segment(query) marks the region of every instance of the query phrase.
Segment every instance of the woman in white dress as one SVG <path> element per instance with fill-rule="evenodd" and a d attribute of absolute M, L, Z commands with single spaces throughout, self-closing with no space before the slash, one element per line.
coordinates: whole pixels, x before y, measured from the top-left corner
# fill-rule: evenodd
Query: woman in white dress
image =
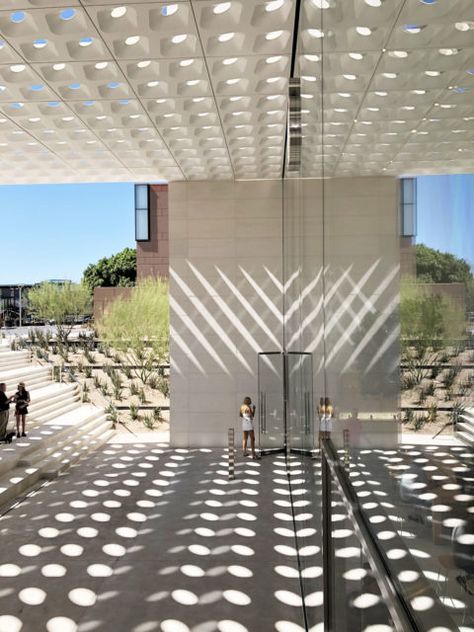
<path fill-rule="evenodd" d="M 243 439 L 242 445 L 243 451 L 243 456 L 248 456 L 247 447 L 249 437 L 250 439 L 252 458 L 255 459 L 257 458 L 255 451 L 255 438 L 253 421 L 255 413 L 255 406 L 253 405 L 250 397 L 245 397 L 241 406 L 240 407 L 239 415 L 242 423 Z"/>
<path fill-rule="evenodd" d="M 318 410 L 320 418 L 319 445 L 321 448 L 321 440 L 326 439 L 330 439 L 332 428 L 332 419 L 334 414 L 334 410 L 332 405 L 330 399 L 326 397 L 325 399 L 321 398 L 320 403 Z"/>

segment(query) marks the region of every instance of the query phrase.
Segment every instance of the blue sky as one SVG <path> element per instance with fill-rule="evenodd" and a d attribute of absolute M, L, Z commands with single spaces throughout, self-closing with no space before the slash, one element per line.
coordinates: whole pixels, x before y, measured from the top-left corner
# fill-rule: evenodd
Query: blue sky
<path fill-rule="evenodd" d="M 37 282 L 52 278 L 64 278 L 79 281 L 86 266 L 104 256 L 108 256 L 128 246 L 134 246 L 134 204 L 132 183 L 104 184 L 0 186 L 0 200 L 2 239 L 0 250 L 0 284 Z M 474 267 L 474 175 L 430 176 L 418 178 L 418 232 L 417 241 L 464 258 Z"/>
<path fill-rule="evenodd" d="M 467 175 L 427 176 L 418 178 L 418 228 L 417 243 L 422 243 L 445 252 L 450 252 L 465 259 L 474 267 L 474 174 Z"/>
<path fill-rule="evenodd" d="M 63 278 L 79 281 L 86 266 L 104 256 L 108 256 L 128 246 L 134 247 L 134 189 L 131 183 L 107 184 L 0 186 L 0 210 L 2 238 L 0 248 L 0 284 L 39 282 L 46 279 Z"/>

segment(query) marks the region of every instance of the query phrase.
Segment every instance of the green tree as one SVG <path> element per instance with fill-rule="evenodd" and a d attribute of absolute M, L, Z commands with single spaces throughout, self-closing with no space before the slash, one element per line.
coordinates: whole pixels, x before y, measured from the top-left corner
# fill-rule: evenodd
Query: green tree
<path fill-rule="evenodd" d="M 150 278 L 142 281 L 133 289 L 129 297 L 125 298 L 121 297 L 111 304 L 97 324 L 99 332 L 103 340 L 127 355 L 131 364 L 138 367 L 136 374 L 145 384 L 156 371 L 156 365 L 167 361 L 169 356 L 169 305 L 168 282 L 160 278 Z"/>
<path fill-rule="evenodd" d="M 92 292 L 97 287 L 116 287 L 133 286 L 136 281 L 136 250 L 128 247 L 109 257 L 104 257 L 94 264 L 91 264 L 84 270 L 83 281 Z"/>
<path fill-rule="evenodd" d="M 432 283 L 450 283 L 457 282 L 468 283 L 474 279 L 469 265 L 464 259 L 459 258 L 452 254 L 438 251 L 423 244 L 418 244 L 416 247 L 416 271 L 418 281 Z"/>
<path fill-rule="evenodd" d="M 28 295 L 28 302 L 31 313 L 44 320 L 54 320 L 57 327 L 57 337 L 60 342 L 66 343 L 75 321 L 80 316 L 91 313 L 91 305 L 90 294 L 87 287 L 82 284 L 77 284 L 69 282 L 63 284 L 44 282 L 30 289 Z"/>
<path fill-rule="evenodd" d="M 457 303 L 442 296 L 434 295 L 425 287 L 412 277 L 408 276 L 402 279 L 400 295 L 400 317 L 402 346 L 415 346 L 420 357 L 430 348 L 435 348 L 448 344 L 452 340 L 462 338 L 465 334 L 465 316 L 464 311 Z"/>

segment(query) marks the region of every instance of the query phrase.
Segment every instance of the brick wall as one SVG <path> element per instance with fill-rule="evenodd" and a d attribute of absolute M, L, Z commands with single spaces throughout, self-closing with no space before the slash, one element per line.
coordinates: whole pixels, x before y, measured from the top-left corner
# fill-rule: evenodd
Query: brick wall
<path fill-rule="evenodd" d="M 107 307 L 109 305 L 120 297 L 127 298 L 130 294 L 132 288 L 128 287 L 99 287 L 94 289 L 93 306 L 93 315 L 95 320 L 100 318 Z"/>
<path fill-rule="evenodd" d="M 416 276 L 416 254 L 414 238 L 412 237 L 400 236 L 400 269 L 401 275 L 405 275 Z"/>
<path fill-rule="evenodd" d="M 137 242 L 137 278 L 138 280 L 151 276 L 162 276 L 168 278 L 169 268 L 169 243 L 168 220 L 168 185 L 150 185 L 150 240 L 145 242 Z"/>

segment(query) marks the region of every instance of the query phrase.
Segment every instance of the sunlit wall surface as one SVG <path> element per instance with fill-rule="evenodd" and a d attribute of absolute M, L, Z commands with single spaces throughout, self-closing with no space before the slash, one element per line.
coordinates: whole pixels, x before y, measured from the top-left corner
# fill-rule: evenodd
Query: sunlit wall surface
<path fill-rule="evenodd" d="M 284 260 L 285 276 L 285 342 L 288 351 L 308 352 L 312 355 L 315 416 L 314 435 L 319 434 L 317 409 L 320 397 L 329 397 L 335 410 L 333 425 L 334 438 L 342 440 L 343 429 L 349 429 L 351 437 L 369 445 L 386 440 L 396 443 L 399 396 L 399 252 L 398 179 L 372 178 L 298 179 L 285 180 Z M 391 436 L 381 439 L 386 432 Z M 351 431 L 357 426 L 357 434 Z"/>
<path fill-rule="evenodd" d="M 305 361 L 293 355 L 288 377 L 295 409 L 289 411 L 288 427 L 297 447 L 315 448 L 320 424 L 316 413 L 318 397 L 330 397 L 336 409 L 334 435 L 340 438 L 350 416 L 356 416 L 364 426 L 361 434 L 376 442 L 378 433 L 397 428 L 392 416 L 398 412 L 399 381 L 398 314 L 399 278 L 398 219 L 398 182 L 391 178 L 342 178 L 323 181 L 318 179 L 277 181 L 174 183 L 170 185 L 172 373 L 172 440 L 175 445 L 220 445 L 226 441 L 228 427 L 239 428 L 237 410 L 245 394 L 258 401 L 258 353 L 280 351 L 311 354 Z M 309 403 L 302 400 L 311 389 L 311 428 L 305 428 L 306 439 L 298 438 L 298 419 L 303 420 Z"/>
<path fill-rule="evenodd" d="M 240 431 L 238 410 L 243 398 L 248 395 L 256 402 L 258 377 L 257 370 L 259 351 L 282 351 L 283 314 L 282 231 L 282 182 L 276 181 L 171 183 L 169 191 L 170 209 L 171 382 L 172 445 L 197 446 L 224 445 L 227 441 L 227 428 L 234 427 Z"/>

